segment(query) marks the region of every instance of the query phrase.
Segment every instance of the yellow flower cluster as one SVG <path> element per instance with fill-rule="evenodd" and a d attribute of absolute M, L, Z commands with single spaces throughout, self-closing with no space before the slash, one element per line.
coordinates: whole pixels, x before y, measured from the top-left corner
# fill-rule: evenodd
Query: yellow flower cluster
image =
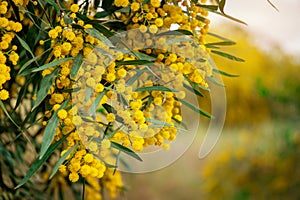
<path fill-rule="evenodd" d="M 19 55 L 14 51 L 18 50 L 16 45 L 12 45 L 12 40 L 14 39 L 15 35 L 16 32 L 20 32 L 22 30 L 22 26 L 21 23 L 10 20 L 6 16 L 6 15 L 8 11 L 8 3 L 5 1 L 1 1 L 0 6 L 0 27 L 1 31 L 0 36 L 1 37 L 0 44 L 0 100 L 7 100 L 9 97 L 9 92 L 5 89 L 3 87 L 5 83 L 11 79 L 10 73 L 11 69 L 10 66 L 18 65 L 17 64 L 19 59 Z"/>
<path fill-rule="evenodd" d="M 151 55 L 155 59 L 150 71 L 147 66 L 119 64 L 134 61 L 139 61 L 138 57 L 117 44 L 114 49 L 97 36 L 96 28 L 76 16 L 81 10 L 80 6 L 72 3 L 63 18 L 57 18 L 57 23 L 48 30 L 47 37 L 40 41 L 40 46 L 46 46 L 47 41 L 51 40 L 51 53 L 48 58 L 47 63 L 70 57 L 75 58 L 64 62 L 59 65 L 42 70 L 42 76 L 45 77 L 59 71 L 52 86 L 48 93 L 50 97 L 48 101 L 51 107 L 45 114 L 49 119 L 54 111 L 59 119 L 59 126 L 53 138 L 58 141 L 65 135 L 70 134 L 65 141 L 61 156 L 71 148 L 77 146 L 60 167 L 59 171 L 72 182 L 77 182 L 81 177 L 91 184 L 87 189 L 87 193 L 98 192 L 102 189 L 99 183 L 110 192 L 112 198 L 123 188 L 120 172 L 113 173 L 114 169 L 108 166 L 115 166 L 118 161 L 116 156 L 120 151 L 117 145 L 136 151 L 140 151 L 149 146 L 160 146 L 166 150 L 170 148 L 170 142 L 176 139 L 178 128 L 183 120 L 181 113 L 182 100 L 187 96 L 182 89 L 187 80 L 204 87 L 208 87 L 205 78 L 212 75 L 212 69 L 207 60 L 207 49 L 202 45 L 203 41 L 196 41 L 196 45 L 201 45 L 198 49 L 193 49 L 194 42 L 167 45 L 165 37 L 157 39 L 154 35 L 170 29 L 171 24 L 177 24 L 182 29 L 193 31 L 200 28 L 199 34 L 194 33 L 196 37 L 205 35 L 209 21 L 201 22 L 200 18 L 206 16 L 207 12 L 194 5 L 188 7 L 184 2 L 180 2 L 181 5 L 174 5 L 169 1 L 163 3 L 158 0 L 153 0 L 145 4 L 138 1 L 130 3 L 126 0 L 114 0 L 115 7 L 125 7 L 130 6 L 132 12 L 117 14 L 125 23 L 128 30 L 137 28 L 138 32 L 129 32 L 126 36 L 127 48 L 138 49 L 139 53 Z M 74 70 L 74 63 L 77 57 L 82 57 L 82 63 L 78 69 Z M 160 49 L 142 48 L 142 44 L 163 47 Z M 186 6 L 189 11 L 194 14 L 188 15 L 182 11 L 181 6 Z M 72 99 L 64 109 L 60 107 L 68 99 Z M 202 60 L 194 60 L 195 56 L 201 56 Z M 101 200 L 101 194 L 93 197 Z"/>
<path fill-rule="evenodd" d="M 132 12 L 126 13 L 121 13 L 120 19 L 127 22 L 127 29 L 138 28 L 144 33 L 148 31 L 153 34 L 157 33 L 160 28 L 164 28 L 169 29 L 173 25 L 177 25 L 181 29 L 192 31 L 201 43 L 205 43 L 204 38 L 208 31 L 210 21 L 206 18 L 208 14 L 207 10 L 200 7 L 192 1 L 189 2 L 180 0 L 177 4 L 173 4 L 171 1 L 167 1 L 161 2 L 158 0 L 152 0 L 148 3 L 142 3 L 139 1 L 133 1 L 130 6 Z M 115 0 L 115 5 L 121 6 L 121 0 Z M 189 12 L 184 12 L 184 8 Z"/>
<path fill-rule="evenodd" d="M 59 170 L 63 175 L 67 176 L 68 175 L 70 181 L 73 182 L 77 182 L 79 179 L 79 173 L 82 177 L 87 178 L 89 177 L 94 178 L 102 178 L 106 169 L 106 168 L 105 164 L 100 161 L 93 156 L 92 154 L 88 153 L 87 153 L 85 149 L 81 149 L 83 150 L 77 150 L 77 151 L 73 156 L 68 159 L 69 161 L 68 166 L 64 165 L 59 166 Z M 66 150 L 62 152 L 62 156 L 64 154 Z"/>

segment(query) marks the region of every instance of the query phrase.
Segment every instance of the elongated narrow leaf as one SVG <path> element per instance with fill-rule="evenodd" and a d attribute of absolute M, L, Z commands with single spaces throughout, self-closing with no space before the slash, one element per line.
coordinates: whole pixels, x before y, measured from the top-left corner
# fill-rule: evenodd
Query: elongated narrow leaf
<path fill-rule="evenodd" d="M 15 34 L 20 43 L 21 43 L 22 47 L 30 53 L 33 58 L 34 56 L 34 55 L 31 50 L 27 43 L 21 38 L 16 34 Z"/>
<path fill-rule="evenodd" d="M 41 66 L 33 70 L 32 71 L 32 72 L 36 72 L 41 71 L 45 69 L 52 68 L 50 67 L 56 66 L 62 63 L 67 61 L 75 59 L 72 57 L 66 57 L 68 58 L 64 58 L 51 62 Z"/>
<path fill-rule="evenodd" d="M 10 120 L 15 126 L 19 128 L 19 126 L 16 122 L 10 115 L 2 101 L 1 99 L 0 101 L 0 107 L 1 107 L 3 111 Z"/>
<path fill-rule="evenodd" d="M 194 86 L 194 84 L 190 86 L 184 83 L 184 85 L 183 86 L 190 91 L 196 94 L 197 96 L 204 97 L 204 96 L 199 90 L 196 85 L 196 83 Z"/>
<path fill-rule="evenodd" d="M 213 12 L 219 14 L 227 18 L 237 22 L 240 23 L 247 25 L 246 23 L 240 20 L 226 14 L 224 10 L 226 2 L 226 0 L 222 0 L 219 2 L 219 6 L 220 12 Z"/>
<path fill-rule="evenodd" d="M 117 66 L 124 65 L 143 65 L 150 64 L 151 62 L 151 64 L 154 62 L 147 60 L 128 60 L 126 61 L 117 61 L 116 64 Z"/>
<path fill-rule="evenodd" d="M 87 87 L 85 91 L 85 95 L 84 102 L 87 102 L 91 97 L 93 90 L 92 88 L 88 87 Z"/>
<path fill-rule="evenodd" d="M 208 43 L 204 44 L 207 46 L 209 45 L 214 46 L 229 46 L 237 44 L 236 43 L 232 41 L 224 41 L 220 42 Z"/>
<path fill-rule="evenodd" d="M 171 88 L 170 88 L 163 86 L 150 86 L 148 87 L 142 87 L 134 89 L 134 91 L 162 91 L 175 92 L 179 92 L 178 90 Z"/>
<path fill-rule="evenodd" d="M 94 116 L 96 112 L 96 110 L 101 100 L 106 93 L 107 91 L 105 90 L 99 94 L 96 98 L 92 104 L 90 108 L 90 115 Z"/>
<path fill-rule="evenodd" d="M 56 142 L 51 145 L 50 146 L 45 154 L 45 155 L 42 159 L 36 158 L 30 167 L 27 173 L 20 183 L 14 188 L 17 189 L 19 188 L 27 182 L 37 171 L 46 161 L 57 147 L 70 135 L 70 133 L 68 134 L 63 136 L 60 140 Z"/>
<path fill-rule="evenodd" d="M 146 118 L 146 121 L 149 122 L 153 123 L 153 124 L 165 126 L 173 127 L 175 125 L 172 125 L 166 122 L 154 119 L 150 118 Z"/>
<path fill-rule="evenodd" d="M 97 12 L 94 16 L 94 18 L 103 18 L 113 13 L 110 11 L 100 11 L 102 12 Z"/>
<path fill-rule="evenodd" d="M 185 129 L 183 130 L 188 130 L 188 128 L 186 124 L 181 121 L 177 120 L 176 118 L 172 117 L 172 121 L 173 120 L 177 123 L 182 127 Z M 177 127 L 177 126 L 176 125 L 176 127 Z"/>
<path fill-rule="evenodd" d="M 117 149 L 134 158 L 140 161 L 142 161 L 142 160 L 135 152 L 128 148 L 122 145 L 115 142 L 111 142 L 111 145 L 112 147 Z"/>
<path fill-rule="evenodd" d="M 209 11 L 217 11 L 218 10 L 218 6 L 216 5 L 196 5 L 199 7 Z"/>
<path fill-rule="evenodd" d="M 54 167 L 49 178 L 49 179 L 53 179 L 52 178 L 56 173 L 59 168 L 59 167 L 65 160 L 69 155 L 78 145 L 77 143 L 76 145 L 75 145 L 66 152 L 58 161 Z"/>
<path fill-rule="evenodd" d="M 55 134 L 56 130 L 58 127 L 59 119 L 57 114 L 59 110 L 65 108 L 69 101 L 70 100 L 66 100 L 60 107 L 60 108 L 55 111 L 49 121 L 44 131 L 43 137 L 42 139 L 41 150 L 40 154 L 39 159 L 42 159 L 46 153 L 50 145 L 51 144 Z"/>
<path fill-rule="evenodd" d="M 70 78 L 73 79 L 75 78 L 78 71 L 83 61 L 83 57 L 81 53 L 80 53 L 78 54 L 77 54 L 73 61 L 72 66 L 71 75 L 70 73 Z"/>
<path fill-rule="evenodd" d="M 214 69 L 213 70 L 213 71 L 225 76 L 232 77 L 239 77 L 240 75 L 235 74 L 231 74 L 220 70 Z"/>
<path fill-rule="evenodd" d="M 33 110 L 38 107 L 41 103 L 46 97 L 48 95 L 48 91 L 49 91 L 55 78 L 58 74 L 58 70 L 57 69 L 52 72 L 52 73 L 45 76 L 42 80 L 40 84 L 40 88 L 37 94 L 36 99 L 36 100 L 32 109 Z"/>
<path fill-rule="evenodd" d="M 197 107 L 181 99 L 176 98 L 176 100 L 180 102 L 184 105 L 196 112 L 206 117 L 211 118 L 213 117 L 208 113 L 204 111 L 199 108 L 198 109 L 198 104 Z"/>
<path fill-rule="evenodd" d="M 213 83 L 219 86 L 224 87 L 225 87 L 225 85 L 216 80 L 211 76 L 207 78 Z"/>
<path fill-rule="evenodd" d="M 245 62 L 245 60 L 240 58 L 224 52 L 214 50 L 210 50 L 212 51 L 210 52 L 218 55 L 229 59 L 232 60 L 240 62 Z"/>
<path fill-rule="evenodd" d="M 145 69 L 137 71 L 137 73 L 129 79 L 126 83 L 128 85 L 132 85 L 144 72 L 148 71 L 148 69 Z"/>
<path fill-rule="evenodd" d="M 39 54 L 41 55 L 36 56 L 29 60 L 24 64 L 23 64 L 18 73 L 18 74 L 22 76 L 22 72 L 31 64 L 41 57 L 43 54 Z"/>
<path fill-rule="evenodd" d="M 89 28 L 87 29 L 86 29 L 89 35 L 90 35 L 99 40 L 106 45 L 110 47 L 112 47 L 113 46 L 109 39 L 106 37 L 102 36 L 102 35 L 97 29 L 93 28 Z"/>
<path fill-rule="evenodd" d="M 226 0 L 223 0 L 219 1 L 219 7 L 220 11 L 224 13 L 225 3 L 226 5 Z"/>
<path fill-rule="evenodd" d="M 168 31 L 158 34 L 157 35 L 157 36 L 170 35 L 193 35 L 193 33 L 187 30 L 179 29 L 178 30 L 174 30 Z"/>
<path fill-rule="evenodd" d="M 46 0 L 46 2 L 52 5 L 55 9 L 58 15 L 60 15 L 60 8 L 59 8 L 57 3 L 53 0 Z M 59 1 L 58 2 L 59 4 Z"/>
<path fill-rule="evenodd" d="M 215 33 L 209 32 L 206 34 L 216 38 L 220 39 L 224 41 L 232 41 L 230 39 L 226 38 Z"/>

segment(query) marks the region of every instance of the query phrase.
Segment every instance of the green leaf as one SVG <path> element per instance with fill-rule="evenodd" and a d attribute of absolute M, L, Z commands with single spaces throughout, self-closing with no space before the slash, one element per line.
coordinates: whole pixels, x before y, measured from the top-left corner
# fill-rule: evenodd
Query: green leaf
<path fill-rule="evenodd" d="M 87 102 L 90 98 L 93 91 L 93 89 L 89 87 L 86 87 L 85 93 L 85 97 L 84 102 Z"/>
<path fill-rule="evenodd" d="M 58 15 L 60 15 L 60 9 L 57 3 L 53 0 L 47 0 L 47 3 L 51 4 L 55 9 L 56 10 Z"/>
<path fill-rule="evenodd" d="M 209 11 L 217 11 L 218 10 L 218 6 L 216 5 L 196 5 L 199 7 Z"/>
<path fill-rule="evenodd" d="M 245 62 L 245 60 L 240 58 L 224 52 L 214 50 L 210 50 L 212 51 L 210 52 L 218 55 L 229 59 L 232 60 L 240 62 Z"/>
<path fill-rule="evenodd" d="M 229 46 L 237 44 L 236 43 L 232 41 L 224 41 L 220 42 L 208 43 L 205 44 L 205 46 Z"/>
<path fill-rule="evenodd" d="M 183 130 L 188 130 L 188 128 L 186 124 L 181 121 L 177 120 L 176 118 L 172 117 L 173 120 L 177 123 L 185 129 Z M 176 127 L 177 127 L 177 126 L 176 125 Z"/>
<path fill-rule="evenodd" d="M 193 35 L 193 33 L 187 30 L 181 29 L 177 29 L 179 30 L 174 30 L 168 31 L 158 34 L 157 35 L 157 36 L 170 35 Z"/>
<path fill-rule="evenodd" d="M 232 77 L 239 77 L 239 75 L 235 74 L 231 74 L 220 70 L 214 69 L 213 70 L 213 71 L 225 76 Z"/>
<path fill-rule="evenodd" d="M 134 89 L 134 91 L 162 91 L 175 92 L 179 92 L 178 90 L 171 88 L 170 88 L 163 86 L 148 86 L 146 87 L 142 87 Z"/>
<path fill-rule="evenodd" d="M 126 61 L 119 61 L 115 62 L 117 66 L 124 65 L 142 65 L 151 64 L 149 63 L 153 64 L 153 62 L 148 60 L 128 60 Z"/>
<path fill-rule="evenodd" d="M 211 76 L 207 78 L 213 83 L 219 86 L 224 87 L 226 86 L 216 80 Z"/>
<path fill-rule="evenodd" d="M 97 29 L 93 28 L 89 28 L 85 30 L 87 31 L 87 33 L 93 37 L 99 40 L 104 44 L 110 47 L 112 47 L 113 46 L 109 39 L 106 37 L 102 36 L 102 35 Z"/>
<path fill-rule="evenodd" d="M 97 108 L 101 100 L 106 93 L 107 91 L 105 90 L 99 94 L 96 98 L 92 104 L 90 108 L 90 115 L 95 115 L 96 111 Z"/>
<path fill-rule="evenodd" d="M 122 145 L 115 142 L 111 142 L 111 146 L 114 148 L 115 148 L 121 151 L 130 156 L 131 156 L 136 159 L 140 161 L 142 161 L 142 160 L 135 152 L 128 148 Z"/>
<path fill-rule="evenodd" d="M 0 102 L 0 106 L 6 115 L 10 120 L 16 127 L 21 128 L 19 126 L 15 121 L 10 115 L 2 101 L 1 99 Z"/>
<path fill-rule="evenodd" d="M 42 159 L 46 153 L 50 145 L 51 144 L 55 134 L 56 130 L 58 127 L 59 120 L 60 120 L 57 114 L 59 110 L 64 109 L 68 103 L 69 101 L 70 100 L 66 100 L 60 107 L 60 108 L 55 111 L 49 121 L 44 131 L 43 137 L 42 139 L 41 150 L 40 154 L 39 159 Z"/>
<path fill-rule="evenodd" d="M 227 18 L 237 22 L 240 23 L 247 25 L 246 23 L 240 20 L 226 14 L 225 14 L 224 10 L 226 2 L 226 0 L 221 0 L 219 3 L 219 8 L 221 13 L 217 12 L 215 12 L 213 13 L 219 14 Z"/>
<path fill-rule="evenodd" d="M 143 73 L 148 71 L 148 69 L 145 69 L 137 71 L 137 73 L 129 79 L 126 83 L 126 84 L 130 86 L 131 85 L 140 77 Z"/>
<path fill-rule="evenodd" d="M 58 161 L 54 167 L 49 178 L 49 179 L 53 179 L 52 178 L 56 173 L 59 168 L 59 166 L 63 163 L 70 153 L 72 153 L 72 151 L 79 145 L 77 144 L 75 145 L 66 152 Z"/>
<path fill-rule="evenodd" d="M 102 2 L 102 6 L 101 6 L 104 10 L 108 10 L 112 7 L 113 3 L 113 0 L 103 0 Z"/>
<path fill-rule="evenodd" d="M 96 8 L 96 10 L 99 6 L 101 1 L 99 0 L 94 0 L 94 8 Z"/>
<path fill-rule="evenodd" d="M 36 56 L 29 60 L 24 64 L 23 64 L 18 73 L 18 74 L 22 76 L 26 74 L 22 74 L 23 71 L 31 64 L 41 57 L 43 54 L 39 54 L 41 55 Z"/>
<path fill-rule="evenodd" d="M 118 132 L 123 126 L 124 125 L 120 125 L 118 128 L 111 132 L 106 134 L 105 136 L 108 138 L 110 138 L 114 136 L 114 134 Z"/>
<path fill-rule="evenodd" d="M 71 79 L 74 79 L 83 61 L 83 57 L 81 53 L 79 53 L 79 55 L 78 53 L 74 59 L 73 63 L 72 64 L 72 68 L 70 76 Z"/>
<path fill-rule="evenodd" d="M 19 188 L 27 182 L 36 172 L 45 162 L 50 156 L 57 147 L 71 134 L 69 132 L 68 134 L 63 136 L 60 140 L 51 145 L 50 146 L 46 152 L 43 158 L 42 159 L 36 158 L 30 167 L 27 173 L 20 183 L 13 189 L 17 189 Z"/>
<path fill-rule="evenodd" d="M 217 34 L 210 32 L 209 32 L 206 34 L 222 40 L 225 41 L 231 41 L 231 40 Z"/>
<path fill-rule="evenodd" d="M 45 69 L 52 68 L 50 67 L 56 66 L 62 63 L 67 61 L 72 60 L 75 58 L 73 57 L 66 57 L 68 58 L 64 58 L 51 62 L 41 66 L 33 70 L 32 71 L 32 72 L 36 72 L 41 71 Z"/>
<path fill-rule="evenodd" d="M 46 97 L 48 94 L 48 92 L 52 86 L 52 84 L 54 80 L 57 76 L 58 75 L 58 71 L 57 69 L 52 72 L 52 73 L 45 76 L 42 80 L 40 84 L 40 88 L 37 94 L 36 99 L 34 105 L 32 109 L 33 110 L 38 107 L 41 103 Z"/>
<path fill-rule="evenodd" d="M 196 94 L 197 96 L 204 97 L 204 96 L 199 90 L 197 86 L 197 84 L 193 84 L 191 81 L 190 83 L 192 87 L 191 87 L 188 85 L 184 83 L 184 85 L 183 86 L 190 91 Z"/>
<path fill-rule="evenodd" d="M 223 0 L 219 1 L 219 8 L 222 13 L 224 13 L 225 3 L 226 5 L 226 0 Z"/>
<path fill-rule="evenodd" d="M 103 18 L 110 15 L 111 14 L 113 13 L 110 11 L 100 11 L 102 12 L 97 12 L 94 16 L 94 18 Z"/>
<path fill-rule="evenodd" d="M 20 43 L 21 43 L 22 47 L 30 53 L 32 57 L 35 57 L 27 43 L 21 38 L 16 34 L 15 34 Z"/>
<path fill-rule="evenodd" d="M 158 120 L 149 118 L 144 119 L 148 122 L 150 122 L 154 124 L 159 125 L 171 127 L 175 126 L 173 125 L 172 125 L 163 121 Z"/>
<path fill-rule="evenodd" d="M 211 118 L 213 117 L 208 113 L 204 111 L 203 112 L 200 108 L 196 107 L 193 105 L 181 99 L 175 98 L 177 101 L 181 102 L 181 103 L 189 108 L 194 111 L 206 117 Z"/>
<path fill-rule="evenodd" d="M 109 30 L 104 26 L 100 24 L 97 20 L 90 20 L 86 22 L 93 25 L 93 27 L 94 27 L 106 37 L 109 38 L 115 35 L 114 34 L 114 33 Z"/>

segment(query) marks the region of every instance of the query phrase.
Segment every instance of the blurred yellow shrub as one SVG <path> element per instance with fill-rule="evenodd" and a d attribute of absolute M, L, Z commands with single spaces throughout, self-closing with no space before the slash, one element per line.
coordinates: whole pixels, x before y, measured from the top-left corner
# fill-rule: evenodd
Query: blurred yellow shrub
<path fill-rule="evenodd" d="M 300 173 L 299 169 L 300 163 L 300 141 L 299 132 L 285 128 L 279 128 L 271 124 L 265 126 L 265 124 L 252 131 L 246 130 L 242 130 L 238 135 L 227 134 L 218 147 L 215 152 L 206 159 L 201 170 L 201 178 L 203 182 L 200 188 L 204 199 L 295 199 L 300 199 L 300 192 L 298 189 L 300 182 Z"/>
<path fill-rule="evenodd" d="M 261 50 L 251 42 L 248 35 L 242 29 L 235 27 L 227 28 L 218 31 L 238 43 L 233 46 L 225 46 L 221 49 L 243 58 L 246 62 L 235 62 L 230 60 L 226 60 L 217 55 L 212 55 L 217 67 L 221 70 L 229 73 L 240 75 L 235 78 L 224 76 L 222 77 L 226 88 L 227 102 L 227 108 L 226 125 L 233 126 L 247 124 L 256 124 L 269 119 L 270 117 L 281 118 L 279 117 L 290 118 L 295 117 L 299 114 L 300 102 L 300 78 L 298 75 L 299 67 L 290 56 L 286 55 L 277 48 L 269 54 Z"/>

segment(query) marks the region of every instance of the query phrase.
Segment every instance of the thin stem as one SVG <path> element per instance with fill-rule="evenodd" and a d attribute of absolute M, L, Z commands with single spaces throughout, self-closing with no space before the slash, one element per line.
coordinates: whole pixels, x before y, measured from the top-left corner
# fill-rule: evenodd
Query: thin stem
<path fill-rule="evenodd" d="M 80 199 L 84 200 L 85 198 L 85 179 L 83 179 L 83 185 L 82 194 L 82 198 Z"/>

